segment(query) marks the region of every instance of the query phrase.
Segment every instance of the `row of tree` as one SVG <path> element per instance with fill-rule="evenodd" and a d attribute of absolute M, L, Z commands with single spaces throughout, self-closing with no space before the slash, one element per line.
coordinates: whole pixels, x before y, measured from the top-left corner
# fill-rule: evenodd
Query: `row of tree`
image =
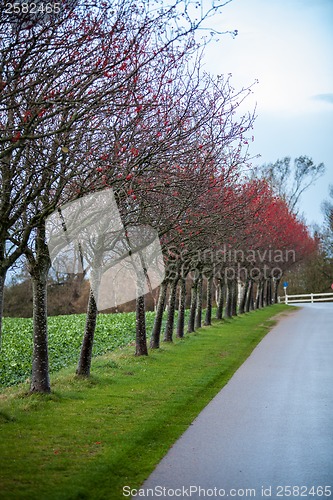
<path fill-rule="evenodd" d="M 0 169 L 0 332 L 3 306 L 4 286 L 7 272 L 24 257 L 32 280 L 34 329 L 31 392 L 50 392 L 47 331 L 47 284 L 51 263 L 47 242 L 46 223 L 48 216 L 68 203 L 92 193 L 112 189 L 126 234 L 133 227 L 152 227 L 160 238 L 166 271 L 156 302 L 156 318 L 150 346 L 158 348 L 165 302 L 168 297 L 168 313 L 165 341 L 172 340 L 177 292 L 179 287 L 178 337 L 184 336 L 184 310 L 187 278 L 192 282 L 189 332 L 201 325 L 203 283 L 207 288 L 205 324 L 210 324 L 214 282 L 216 288 L 217 316 L 221 318 L 225 303 L 225 315 L 231 316 L 237 313 L 238 289 L 241 283 L 240 313 L 273 302 L 276 298 L 278 282 L 285 270 L 311 253 L 316 246 L 304 225 L 296 219 L 285 200 L 275 194 L 265 179 L 251 178 L 247 148 L 254 119 L 254 113 L 241 114 L 240 107 L 251 87 L 237 91 L 231 87 L 230 76 L 213 78 L 201 70 L 201 52 L 208 39 L 199 40 L 194 36 L 212 14 L 216 14 L 223 5 L 197 9 L 187 0 L 176 0 L 172 3 L 122 1 L 86 3 L 82 0 L 61 13 L 31 22 L 24 16 L 18 16 L 14 24 L 2 6 L 0 89 Z M 90 290 L 87 318 L 77 373 L 86 376 L 90 374 L 91 357 L 97 313 L 96 295 Z M 144 295 L 137 293 L 136 355 L 147 355 Z"/>

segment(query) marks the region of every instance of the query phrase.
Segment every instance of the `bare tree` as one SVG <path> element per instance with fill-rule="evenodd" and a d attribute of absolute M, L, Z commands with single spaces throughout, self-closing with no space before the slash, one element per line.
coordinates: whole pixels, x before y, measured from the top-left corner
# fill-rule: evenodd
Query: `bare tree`
<path fill-rule="evenodd" d="M 304 155 L 294 159 L 294 163 L 291 163 L 291 158 L 287 157 L 278 160 L 274 163 L 269 163 L 255 168 L 254 173 L 261 178 L 266 179 L 278 196 L 285 200 L 288 206 L 294 213 L 298 212 L 297 206 L 300 199 L 301 195 L 323 175 L 325 171 L 325 167 L 323 163 L 315 164 L 312 159 Z"/>

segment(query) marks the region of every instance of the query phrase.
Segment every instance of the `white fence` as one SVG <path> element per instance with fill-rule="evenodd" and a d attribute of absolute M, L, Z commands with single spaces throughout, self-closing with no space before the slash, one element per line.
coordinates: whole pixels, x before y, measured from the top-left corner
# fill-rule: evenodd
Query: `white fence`
<path fill-rule="evenodd" d="M 297 303 L 308 302 L 312 303 L 316 302 L 333 301 L 333 293 L 323 293 L 315 294 L 312 293 L 308 294 L 304 294 L 290 295 L 286 294 L 286 295 L 282 297 L 278 297 L 280 303 L 281 302 L 285 301 L 285 304 L 292 303 Z"/>

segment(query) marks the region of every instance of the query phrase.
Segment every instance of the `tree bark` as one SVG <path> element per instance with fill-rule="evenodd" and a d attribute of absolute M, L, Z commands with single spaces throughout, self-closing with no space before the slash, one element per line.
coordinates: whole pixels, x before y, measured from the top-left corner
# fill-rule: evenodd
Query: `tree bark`
<path fill-rule="evenodd" d="M 166 326 L 165 327 L 164 342 L 172 342 L 173 340 L 174 317 L 175 313 L 176 296 L 177 292 L 177 286 L 178 280 L 172 280 L 170 289 L 169 302 L 167 318 Z"/>
<path fill-rule="evenodd" d="M 207 280 L 207 287 L 206 306 L 206 311 L 204 325 L 207 326 L 211 325 L 212 313 L 212 288 L 213 280 L 212 276 L 209 276 Z"/>
<path fill-rule="evenodd" d="M 256 309 L 260 309 L 262 306 L 261 300 L 262 298 L 262 292 L 261 294 L 262 285 L 261 280 L 258 280 L 257 283 L 256 297 L 255 306 Z"/>
<path fill-rule="evenodd" d="M 190 333 L 194 332 L 195 328 L 195 318 L 196 310 L 197 296 L 198 278 L 194 278 L 191 289 L 191 297 L 190 312 L 188 324 L 188 333 Z"/>
<path fill-rule="evenodd" d="M 261 284 L 261 294 L 260 299 L 261 307 L 265 307 L 266 303 L 266 282 L 264 279 Z"/>
<path fill-rule="evenodd" d="M 272 282 L 271 278 L 268 278 L 267 283 L 267 299 L 266 297 L 267 306 L 273 305 L 272 304 Z"/>
<path fill-rule="evenodd" d="M 233 284 L 231 280 L 228 280 L 227 283 L 227 296 L 226 300 L 225 317 L 227 318 L 231 318 L 232 316 L 232 308 Z"/>
<path fill-rule="evenodd" d="M 248 287 L 245 304 L 245 312 L 248 312 L 253 309 L 253 280 L 251 279 L 249 279 Z"/>
<path fill-rule="evenodd" d="M 280 281 L 280 278 L 276 278 L 275 280 L 274 293 L 274 304 L 278 303 L 278 289 Z"/>
<path fill-rule="evenodd" d="M 156 314 L 151 338 L 150 343 L 150 348 L 154 349 L 159 348 L 160 344 L 160 336 L 162 324 L 164 308 L 165 308 L 166 297 L 167 289 L 167 281 L 163 281 L 160 286 L 159 295 Z"/>
<path fill-rule="evenodd" d="M 37 229 L 36 240 L 36 256 L 34 257 L 32 250 L 26 249 L 26 253 L 29 263 L 28 268 L 32 279 L 33 299 L 33 349 L 32 370 L 30 392 L 47 393 L 51 391 L 49 375 L 48 342 L 47 309 L 47 280 L 50 267 L 51 264 L 47 247 L 45 241 L 45 227 L 42 223 Z"/>
<path fill-rule="evenodd" d="M 147 356 L 148 354 L 146 335 L 145 311 L 145 302 L 144 295 L 140 295 L 136 300 L 136 347 L 135 356 Z"/>
<path fill-rule="evenodd" d="M 216 306 L 218 305 L 220 293 L 219 292 L 219 285 L 216 286 L 216 282 L 214 280 L 214 289 L 215 287 L 214 293 Z"/>
<path fill-rule="evenodd" d="M 144 289 L 144 285 L 146 278 L 145 270 L 143 266 L 142 269 L 136 269 L 137 275 L 136 304 L 136 345 L 135 356 L 147 356 L 148 354 L 146 332 L 145 304 Z"/>
<path fill-rule="evenodd" d="M 247 301 L 249 290 L 250 283 L 250 279 L 248 277 L 245 282 L 244 288 L 240 303 L 239 308 L 239 313 L 242 314 L 245 312 L 246 308 Z"/>
<path fill-rule="evenodd" d="M 231 312 L 232 316 L 237 316 L 238 295 L 238 283 L 237 279 L 234 279 L 232 282 L 232 300 L 231 305 L 232 303 Z"/>
<path fill-rule="evenodd" d="M 98 241 L 94 250 L 94 260 L 90 279 L 93 286 L 90 287 L 87 310 L 85 329 L 82 342 L 80 355 L 76 374 L 80 376 L 89 377 L 91 368 L 92 352 L 98 312 L 97 305 L 97 297 L 94 296 L 93 291 L 94 289 L 98 293 L 100 281 L 101 280 L 100 267 L 103 253 L 98 251 Z"/>
<path fill-rule="evenodd" d="M 30 392 L 47 393 L 51 391 L 50 385 L 49 372 L 48 349 L 47 320 L 47 276 L 45 276 L 41 273 L 40 277 L 33 277 L 32 281 L 33 297 L 33 352 L 32 371 Z"/>
<path fill-rule="evenodd" d="M 87 311 L 85 329 L 83 338 L 78 366 L 76 372 L 77 375 L 88 377 L 90 376 L 91 363 L 92 355 L 93 344 L 98 312 L 96 303 L 91 287 L 90 290 Z"/>
<path fill-rule="evenodd" d="M 178 317 L 177 326 L 177 337 L 179 338 L 183 338 L 184 336 L 185 313 L 186 291 L 186 280 L 185 278 L 181 278 L 180 282 L 179 299 Z"/>
<path fill-rule="evenodd" d="M 218 285 L 218 291 L 219 289 L 218 298 L 216 315 L 216 319 L 221 320 L 223 316 L 224 298 L 224 292 L 223 283 L 221 279 L 220 278 Z"/>
<path fill-rule="evenodd" d="M 202 274 L 201 272 L 198 279 L 197 292 L 196 315 L 195 322 L 195 328 L 201 328 L 202 324 L 202 289 L 203 279 Z"/>
<path fill-rule="evenodd" d="M 250 296 L 249 307 L 250 311 L 253 311 L 255 307 L 254 294 L 254 282 L 255 281 L 251 280 L 251 291 Z"/>

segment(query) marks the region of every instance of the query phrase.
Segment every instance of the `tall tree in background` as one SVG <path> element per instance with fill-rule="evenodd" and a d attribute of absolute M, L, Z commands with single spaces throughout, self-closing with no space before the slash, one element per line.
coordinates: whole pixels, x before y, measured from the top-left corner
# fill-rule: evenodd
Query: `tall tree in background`
<path fill-rule="evenodd" d="M 319 178 L 325 173 L 325 167 L 323 163 L 315 164 L 312 159 L 304 155 L 294 159 L 293 163 L 291 163 L 291 157 L 286 157 L 278 160 L 274 163 L 269 163 L 255 168 L 254 172 L 256 177 L 262 178 L 266 180 L 278 196 L 284 199 L 288 206 L 294 213 L 298 213 L 298 203 L 302 194 Z"/>

